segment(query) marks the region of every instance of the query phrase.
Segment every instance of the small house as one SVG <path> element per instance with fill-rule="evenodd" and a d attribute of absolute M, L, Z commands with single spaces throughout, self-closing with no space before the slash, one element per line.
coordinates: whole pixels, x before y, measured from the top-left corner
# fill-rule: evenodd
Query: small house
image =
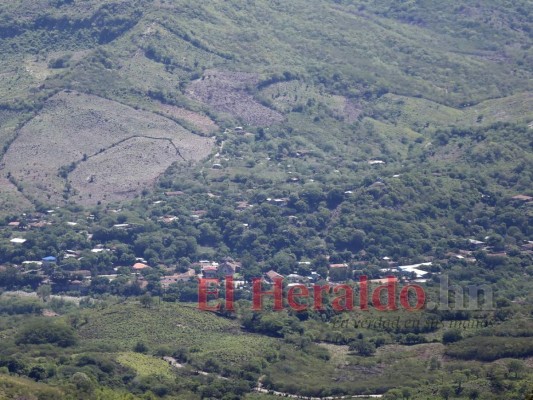
<path fill-rule="evenodd" d="M 212 279 L 213 278 L 217 278 L 218 274 L 218 269 L 219 269 L 217 265 L 206 265 L 201 268 L 201 271 L 204 278 Z"/>
<path fill-rule="evenodd" d="M 272 283 L 277 279 L 283 279 L 284 277 L 284 276 L 272 270 L 270 270 L 265 274 L 268 281 L 272 282 Z"/>
<path fill-rule="evenodd" d="M 174 274 L 169 276 L 165 276 L 160 279 L 160 282 L 163 289 L 167 289 L 170 285 L 175 284 L 181 281 L 188 281 L 196 276 L 195 270 L 193 269 L 189 269 L 188 271 L 184 273 Z"/>
<path fill-rule="evenodd" d="M 43 266 L 49 266 L 57 263 L 57 258 L 52 256 L 49 256 L 42 259 Z"/>
<path fill-rule="evenodd" d="M 292 274 L 288 274 L 286 278 L 289 283 L 304 283 L 308 280 L 307 279 L 300 275 L 294 273 Z"/>
<path fill-rule="evenodd" d="M 113 228 L 118 229 L 126 229 L 130 227 L 130 224 L 124 223 L 122 224 L 117 224 L 113 225 Z"/>
<path fill-rule="evenodd" d="M 132 268 L 135 272 L 139 272 L 143 270 L 151 268 L 149 266 L 143 263 L 139 262 L 138 262 L 134 264 Z"/>
<path fill-rule="evenodd" d="M 222 262 L 220 266 L 219 271 L 222 276 L 233 276 L 241 268 L 241 264 L 242 263 L 231 260 L 227 260 L 223 262 Z"/>
<path fill-rule="evenodd" d="M 321 277 L 316 271 L 312 271 L 311 274 L 307 278 L 310 282 L 314 283 L 318 282 L 321 278 Z"/>
<path fill-rule="evenodd" d="M 244 210 L 250 207 L 249 203 L 246 201 L 240 201 L 236 203 L 236 209 L 239 210 Z"/>
<path fill-rule="evenodd" d="M 516 200 L 526 202 L 533 201 L 533 197 L 521 194 L 522 195 L 517 195 L 512 197 L 513 200 Z"/>
<path fill-rule="evenodd" d="M 185 193 L 181 191 L 168 191 L 163 194 L 168 197 L 175 197 L 184 195 Z"/>

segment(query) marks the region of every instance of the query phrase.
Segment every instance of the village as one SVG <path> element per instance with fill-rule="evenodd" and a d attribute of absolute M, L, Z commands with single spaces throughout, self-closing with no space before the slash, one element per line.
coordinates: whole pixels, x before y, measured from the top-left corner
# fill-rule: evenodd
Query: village
<path fill-rule="evenodd" d="M 235 289 L 251 292 L 253 279 L 243 271 L 242 262 L 226 256 L 216 260 L 203 260 L 193 261 L 185 265 L 152 265 L 140 256 L 129 264 L 120 264 L 106 265 L 106 273 L 99 273 L 90 268 L 73 268 L 82 264 L 84 257 L 116 253 L 117 245 L 107 246 L 101 243 L 95 243 L 91 249 L 69 249 L 37 259 L 25 259 L 0 266 L 0 271 L 13 267 L 24 276 L 29 277 L 34 286 L 51 285 L 54 292 L 81 295 L 89 294 L 96 281 L 110 283 L 119 278 L 143 292 L 163 293 L 178 284 L 196 284 L 200 278 L 221 279 L 232 276 Z M 500 249 L 496 251 L 490 242 L 490 236 L 483 240 L 469 238 L 465 239 L 463 248 L 455 252 L 449 252 L 438 258 L 428 256 L 419 258 L 414 263 L 402 263 L 387 256 L 378 259 L 368 257 L 364 250 L 359 252 L 356 259 L 346 262 L 326 262 L 326 268 L 315 268 L 318 260 L 302 260 L 295 262 L 293 273 L 281 274 L 273 268 L 263 270 L 261 277 L 265 284 L 273 284 L 277 279 L 282 279 L 287 288 L 303 284 L 309 287 L 320 282 L 333 286 L 356 282 L 362 276 L 369 276 L 370 284 L 385 284 L 388 277 L 394 277 L 404 283 L 425 283 L 439 276 L 447 266 L 458 262 L 466 266 L 477 263 L 476 256 L 481 252 L 485 258 L 497 261 L 509 257 L 508 251 Z M 53 218 L 57 209 L 45 213 L 21 216 L 20 220 L 9 221 L 2 229 L 3 236 L 9 238 L 9 246 L 19 247 L 27 245 L 26 234 L 61 222 L 69 229 L 77 229 L 79 224 L 71 221 L 63 222 Z M 520 254 L 525 255 L 533 255 L 533 242 L 526 241 L 520 245 Z M 157 218 L 158 222 L 164 225 L 180 221 L 177 216 L 165 215 Z M 119 223 L 112 226 L 112 231 L 127 231 L 135 228 L 135 224 Z M 197 210 L 191 213 L 190 218 L 198 223 L 205 215 L 207 211 Z M 532 203 L 533 199 L 527 196 L 519 195 L 512 198 L 513 201 Z M 267 202 L 283 206 L 288 199 L 274 199 L 266 198 Z M 253 206 L 242 200 L 235 205 L 237 210 L 242 210 Z M 166 192 L 165 196 L 182 196 L 183 192 Z M 89 242 L 93 242 L 93 235 L 84 230 Z M 88 214 L 87 219 L 91 223 L 96 217 L 92 214 Z M 321 257 L 322 266 L 330 257 L 326 255 Z M 297 223 L 297 216 L 289 216 L 289 219 Z M 122 210 L 110 210 L 111 214 Z M 162 203 L 162 199 L 154 204 Z"/>

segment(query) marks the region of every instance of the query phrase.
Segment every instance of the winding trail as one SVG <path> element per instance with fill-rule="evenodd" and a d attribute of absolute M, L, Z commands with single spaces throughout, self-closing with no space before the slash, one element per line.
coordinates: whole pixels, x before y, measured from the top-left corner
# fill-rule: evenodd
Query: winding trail
<path fill-rule="evenodd" d="M 162 358 L 164 359 L 163 360 L 167 362 L 172 366 L 178 369 L 185 368 L 185 365 L 178 362 L 175 358 L 167 356 L 166 356 Z M 217 374 L 211 374 L 207 372 L 199 370 L 195 370 L 195 373 L 201 375 L 207 376 L 211 375 L 215 375 L 218 379 L 228 380 L 228 378 L 222 376 Z"/>
<path fill-rule="evenodd" d="M 381 398 L 384 396 L 380 394 L 364 395 L 349 395 L 339 396 L 317 397 L 305 396 L 276 391 L 263 388 L 262 380 L 265 378 L 262 376 L 257 380 L 257 385 L 254 389 L 255 392 L 273 395 L 275 396 L 289 398 L 305 400 L 329 400 L 352 399 L 362 399 Z M 167 362 L 172 366 L 178 369 L 184 368 L 186 366 L 178 362 L 175 358 L 166 356 L 162 359 Z M 204 371 L 197 370 L 196 372 L 201 375 L 207 376 L 211 374 Z M 215 375 L 221 379 L 228 380 L 228 378 L 219 375 Z"/>
<path fill-rule="evenodd" d="M 264 389 L 262 385 L 262 379 L 265 377 L 263 376 L 258 379 L 257 387 L 253 390 L 256 392 L 273 395 L 275 396 L 289 398 L 305 400 L 331 400 L 350 399 L 354 399 L 358 398 L 360 399 L 381 398 L 384 396 L 380 394 L 362 395 L 351 395 L 337 396 L 317 397 L 298 395 L 282 392 L 272 390 Z"/>

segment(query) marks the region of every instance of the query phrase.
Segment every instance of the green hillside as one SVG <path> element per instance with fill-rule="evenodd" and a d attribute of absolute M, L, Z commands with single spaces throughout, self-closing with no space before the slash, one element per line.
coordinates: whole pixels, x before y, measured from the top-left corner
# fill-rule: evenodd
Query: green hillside
<path fill-rule="evenodd" d="M 533 125 L 531 1 L 339 0 L 17 0 L 0 3 L 0 343 L 0 399 L 269 399 L 294 396 L 325 398 L 356 395 L 383 395 L 383 399 L 533 399 L 531 342 L 533 293 Z M 419 284 L 427 295 L 423 310 L 339 312 L 331 301 L 340 283 L 354 289 L 357 305 L 361 275 L 377 281 L 393 274 L 401 285 Z M 268 279 L 269 270 L 284 275 L 284 291 L 296 282 L 328 284 L 324 310 L 251 312 L 253 278 Z M 229 267 L 236 281 L 237 311 L 204 312 L 197 309 L 198 278 L 209 275 L 207 264 L 222 278 Z M 397 318 L 412 326 L 364 327 L 364 321 L 393 321 Z M 430 307 L 448 300 L 451 311 Z M 453 288 L 439 294 L 444 277 Z M 476 288 L 460 298 L 460 289 Z"/>
<path fill-rule="evenodd" d="M 215 133 L 217 129 L 207 115 L 214 119 L 221 129 L 245 123 L 249 128 L 275 126 L 289 130 L 304 126 L 311 144 L 345 154 L 330 136 L 345 135 L 350 125 L 369 116 L 382 124 L 366 120 L 383 137 L 403 135 L 415 140 L 416 132 L 425 134 L 440 127 L 485 125 L 497 122 L 529 122 L 531 117 L 530 74 L 530 46 L 528 34 L 527 1 L 510 7 L 495 1 L 477 7 L 431 2 L 414 2 L 391 6 L 384 3 L 336 1 L 295 1 L 288 3 L 213 1 L 201 3 L 152 1 L 123 2 L 19 1 L 1 6 L 0 49 L 3 53 L 0 101 L 6 111 L 1 138 L 8 146 L 17 134 L 16 118 L 32 118 L 32 114 L 22 116 L 23 111 L 34 112 L 34 119 L 28 123 L 29 135 L 58 135 L 57 140 L 65 142 L 60 133 L 46 126 L 36 127 L 36 121 L 46 117 L 54 94 L 64 89 L 88 93 L 169 117 L 188 130 L 198 134 Z M 71 165 L 83 163 L 81 150 L 73 148 L 61 159 L 66 181 L 64 189 L 53 183 L 46 194 L 57 203 L 61 197 L 86 204 L 88 195 L 103 193 L 97 200 L 129 198 L 126 193 L 139 193 L 125 185 L 118 195 L 101 182 L 116 184 L 104 169 L 97 188 L 83 188 L 80 179 L 96 167 L 88 164 L 77 173 Z M 30 192 L 42 189 L 29 181 L 16 163 L 8 162 L 6 168 L 19 188 Z M 136 159 L 135 152 L 120 148 L 113 152 L 104 151 L 103 160 L 116 170 L 121 157 Z M 143 177 L 136 176 L 140 188 L 150 187 L 161 170 L 150 165 Z M 66 131 L 85 140 L 82 132 L 93 127 L 89 121 Z M 107 103 L 108 110 L 96 107 L 106 121 L 117 119 L 112 113 L 113 103 Z M 121 138 L 118 125 L 104 127 L 117 142 Z M 139 119 L 147 116 L 133 117 L 132 128 L 145 129 Z M 154 149 L 154 161 L 164 156 L 161 149 Z M 400 144 L 394 144 L 394 151 L 406 155 Z M 80 112 L 71 104 L 71 116 Z M 301 115 L 311 117 L 311 123 L 301 119 Z M 46 145 L 35 143 L 40 150 Z"/>

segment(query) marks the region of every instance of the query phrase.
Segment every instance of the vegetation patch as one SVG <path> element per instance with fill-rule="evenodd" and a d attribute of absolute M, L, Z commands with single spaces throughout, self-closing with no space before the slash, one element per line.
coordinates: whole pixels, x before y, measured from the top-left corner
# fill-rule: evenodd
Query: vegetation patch
<path fill-rule="evenodd" d="M 169 363 L 161 359 L 156 358 L 152 356 L 139 353 L 129 352 L 123 352 L 125 353 L 120 353 L 116 356 L 116 360 L 121 364 L 132 369 L 141 377 L 158 376 L 172 379 L 175 375 Z"/>
<path fill-rule="evenodd" d="M 14 376 L 0 375 L 0 397 L 7 399 L 23 399 L 21 398 L 32 400 L 63 398 L 64 392 L 60 389 L 51 387 L 45 384 L 36 382 L 32 380 Z"/>

